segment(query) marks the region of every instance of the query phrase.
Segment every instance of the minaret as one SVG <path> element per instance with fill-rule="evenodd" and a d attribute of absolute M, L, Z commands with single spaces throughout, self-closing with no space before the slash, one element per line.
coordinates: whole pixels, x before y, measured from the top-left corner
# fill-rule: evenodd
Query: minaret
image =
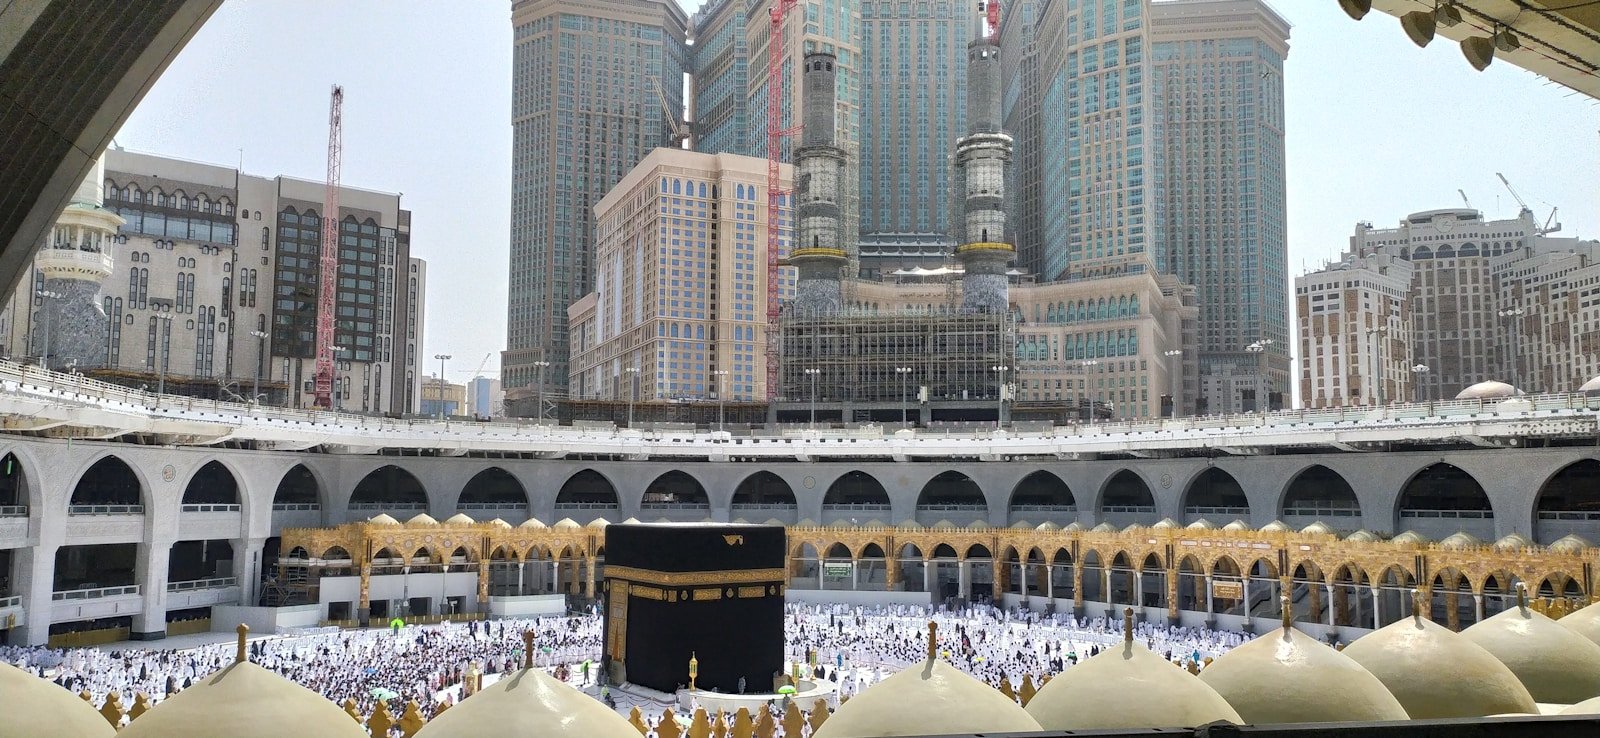
<path fill-rule="evenodd" d="M 841 274 L 848 261 L 841 239 L 840 201 L 846 153 L 835 145 L 836 89 L 836 55 L 824 52 L 811 52 L 804 56 L 803 127 L 800 147 L 795 151 L 797 235 L 787 261 L 798 270 L 793 309 L 802 317 L 838 313 L 842 308 Z"/>
<path fill-rule="evenodd" d="M 34 266 L 45 278 L 29 333 L 29 354 L 41 357 L 41 365 L 58 370 L 65 367 L 94 368 L 105 366 L 108 352 L 108 318 L 101 303 L 100 292 L 103 281 L 112 274 L 112 244 L 123 218 L 103 207 L 104 159 L 95 162 L 35 257 Z"/>
<path fill-rule="evenodd" d="M 1012 155 L 1013 138 L 1001 131 L 1001 89 L 998 29 L 988 29 L 983 15 L 984 5 L 980 2 L 975 37 L 968 46 L 967 99 L 968 134 L 957 141 L 957 161 L 965 181 L 964 216 L 965 241 L 955 251 L 964 268 L 962 313 L 1002 313 L 1009 310 L 1007 268 L 1015 258 L 1015 247 L 1006 241 L 1005 225 L 1006 217 L 1003 208 L 1005 169 Z"/>

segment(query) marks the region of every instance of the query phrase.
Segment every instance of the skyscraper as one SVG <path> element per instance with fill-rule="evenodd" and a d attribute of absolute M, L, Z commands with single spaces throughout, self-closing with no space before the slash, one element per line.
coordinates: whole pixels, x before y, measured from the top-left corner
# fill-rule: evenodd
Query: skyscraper
<path fill-rule="evenodd" d="M 731 153 L 749 156 L 766 156 L 766 140 L 756 141 L 749 115 L 749 53 L 746 32 L 746 0 L 709 0 L 697 11 L 692 20 L 693 47 L 693 120 L 696 131 L 696 150 L 712 153 Z"/>
<path fill-rule="evenodd" d="M 514 32 L 513 83 L 513 190 L 506 350 L 501 361 L 508 394 L 534 395 L 536 381 L 557 396 L 565 390 L 568 374 L 567 306 L 592 290 L 593 206 L 653 148 L 670 144 L 672 118 L 682 119 L 683 77 L 690 67 L 686 38 L 688 18 L 675 0 L 592 0 L 583 4 L 546 0 L 515 0 L 511 9 Z M 667 103 L 665 112 L 657 96 L 657 86 Z"/>
<path fill-rule="evenodd" d="M 1149 99 L 1149 158 L 1152 246 L 1158 267 L 1197 287 L 1200 330 L 1198 341 L 1202 410 L 1212 412 L 1252 410 L 1291 392 L 1285 190 L 1283 67 L 1288 51 L 1289 24 L 1261 0 L 1175 0 L 1153 4 L 1146 87 Z"/>
<path fill-rule="evenodd" d="M 966 44 L 969 39 L 973 4 L 959 0 L 914 3 L 862 2 L 861 18 L 862 82 L 870 94 L 862 99 L 862 134 L 860 142 L 860 230 L 861 235 L 914 233 L 947 236 L 958 232 L 958 194 L 952 184 L 953 166 L 949 157 L 957 138 L 965 132 Z"/>
<path fill-rule="evenodd" d="M 1041 0 L 1021 0 L 1002 7 L 1001 22 L 1002 69 L 1004 130 L 1013 136 L 1016 146 L 1006 185 L 1006 206 L 1010 216 L 1011 233 L 1017 252 L 1017 268 L 1040 276 L 1044 273 L 1042 232 L 1040 219 L 1041 107 L 1037 39 L 1035 35 Z"/>

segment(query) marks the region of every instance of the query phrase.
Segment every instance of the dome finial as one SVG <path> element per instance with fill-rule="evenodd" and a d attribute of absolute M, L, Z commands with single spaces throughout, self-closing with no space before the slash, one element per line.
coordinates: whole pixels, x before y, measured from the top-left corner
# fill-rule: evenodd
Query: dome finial
<path fill-rule="evenodd" d="M 242 663 L 247 662 L 247 658 L 246 637 L 250 629 L 246 624 L 241 623 L 236 629 L 237 636 L 236 663 Z"/>
<path fill-rule="evenodd" d="M 1132 643 L 1134 639 L 1134 618 L 1133 611 L 1130 606 L 1124 610 L 1123 616 L 1124 642 L 1128 644 Z"/>
<path fill-rule="evenodd" d="M 1293 617 L 1292 601 L 1289 595 L 1285 594 L 1280 596 L 1281 623 L 1283 628 L 1287 631 L 1292 627 Z"/>
<path fill-rule="evenodd" d="M 533 648 L 534 634 L 533 630 L 529 629 L 524 631 L 523 635 L 524 649 L 523 668 L 530 669 L 533 667 Z"/>
<path fill-rule="evenodd" d="M 928 623 L 928 657 L 931 662 L 937 658 L 937 631 L 938 627 L 936 622 L 930 620 Z"/>

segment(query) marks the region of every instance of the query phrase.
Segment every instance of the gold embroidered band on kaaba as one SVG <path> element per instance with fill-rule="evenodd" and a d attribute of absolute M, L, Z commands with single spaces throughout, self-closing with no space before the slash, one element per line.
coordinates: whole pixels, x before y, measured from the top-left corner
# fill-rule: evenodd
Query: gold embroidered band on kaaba
<path fill-rule="evenodd" d="M 608 579 L 620 579 L 636 582 L 671 587 L 702 585 L 729 585 L 780 582 L 786 581 L 786 571 L 781 568 L 680 572 L 664 572 L 631 567 L 607 565 L 604 569 L 604 576 Z"/>

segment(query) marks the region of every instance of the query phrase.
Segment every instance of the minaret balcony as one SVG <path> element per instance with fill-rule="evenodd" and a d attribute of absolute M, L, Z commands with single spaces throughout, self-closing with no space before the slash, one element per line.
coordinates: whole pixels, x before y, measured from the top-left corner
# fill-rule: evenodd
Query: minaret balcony
<path fill-rule="evenodd" d="M 113 257 L 109 252 L 87 251 L 74 248 L 57 249 L 47 247 L 39 251 L 35 258 L 35 265 L 44 275 L 46 279 L 67 279 L 102 282 L 113 273 Z"/>

